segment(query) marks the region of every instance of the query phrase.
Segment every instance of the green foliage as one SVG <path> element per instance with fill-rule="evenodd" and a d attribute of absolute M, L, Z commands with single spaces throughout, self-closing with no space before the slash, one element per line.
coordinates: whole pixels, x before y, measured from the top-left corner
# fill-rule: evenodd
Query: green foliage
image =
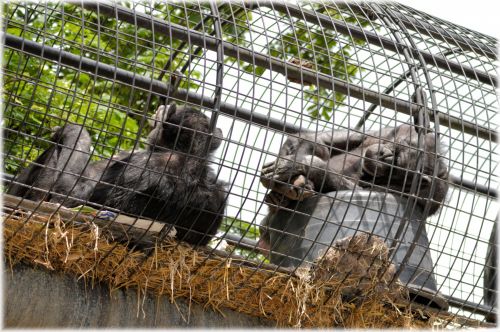
<path fill-rule="evenodd" d="M 345 81 L 350 82 L 361 69 L 350 61 L 352 49 L 351 44 L 360 45 L 365 42 L 359 39 L 343 37 L 342 44 L 338 38 L 332 38 L 336 35 L 341 36 L 333 31 L 326 34 L 323 27 L 317 24 L 312 24 L 290 17 L 290 28 L 281 33 L 281 38 L 271 42 L 269 46 L 271 55 L 280 57 L 288 61 L 294 58 L 307 61 L 313 64 L 315 70 Z M 330 120 L 337 104 L 344 102 L 345 95 L 321 87 L 309 86 L 308 90 L 311 97 L 311 105 L 306 109 L 311 117 Z M 319 3 L 315 3 L 311 5 L 315 12 L 325 14 L 333 19 L 365 27 L 369 22 L 356 16 L 351 13 L 346 14 L 336 8 L 326 7 Z"/>
<path fill-rule="evenodd" d="M 142 147 L 147 127 L 140 130 L 142 114 L 146 107 L 151 114 L 155 108 L 147 105 L 149 93 L 62 66 L 53 61 L 46 61 L 6 48 L 3 55 L 4 67 L 4 95 L 6 102 L 4 111 L 5 147 L 6 154 L 5 171 L 15 173 L 30 160 L 35 159 L 47 145 L 46 140 L 50 138 L 50 128 L 70 121 L 85 125 L 95 142 L 95 158 L 109 157 L 118 150 L 129 149 L 134 146 Z M 6 33 L 39 42 L 141 75 L 159 77 L 162 68 L 167 64 L 172 50 L 178 48 L 182 41 L 102 15 L 69 3 L 14 3 L 5 5 Z M 269 55 L 289 60 L 291 56 L 312 62 L 315 70 L 349 81 L 357 74 L 360 68 L 348 62 L 352 52 L 348 43 L 341 47 L 335 38 L 326 39 L 319 26 L 290 18 L 291 28 L 282 30 L 281 40 L 276 39 L 269 44 Z M 123 4 L 178 24 L 194 28 L 211 13 L 208 3 L 194 4 L 155 3 L 152 7 L 139 4 Z M 241 7 L 226 5 L 219 5 L 220 16 L 227 19 L 222 20 L 224 40 L 244 46 L 252 45 L 248 34 L 249 25 L 252 21 L 251 12 Z M 326 89 L 309 86 L 311 101 L 308 111 L 311 116 L 329 119 L 336 104 L 344 100 L 345 96 Z M 362 25 L 367 23 L 328 7 L 314 4 L 316 11 L 325 13 L 334 18 Z M 180 88 L 197 89 L 196 80 L 202 76 L 199 72 L 193 71 L 189 73 L 191 79 L 181 81 Z M 259 77 L 265 72 L 264 68 L 240 61 L 240 68 Z M 180 68 L 188 58 L 184 55 L 173 59 L 170 70 Z M 198 28 L 209 34 L 213 33 L 209 18 Z M 226 61 L 237 61 L 226 56 Z M 189 46 L 185 46 L 183 51 L 187 53 Z"/>
<path fill-rule="evenodd" d="M 131 149 L 138 140 L 138 148 L 143 147 L 142 140 L 148 130 L 139 131 L 140 114 L 146 105 L 147 92 L 138 90 L 62 66 L 54 62 L 41 60 L 6 48 L 3 57 L 5 74 L 4 79 L 4 94 L 5 98 L 4 123 L 5 147 L 5 172 L 15 173 L 29 161 L 35 159 L 46 147 L 51 134 L 49 129 L 69 121 L 85 125 L 95 142 L 95 158 L 109 157 L 117 151 Z M 6 6 L 7 33 L 52 46 L 56 45 L 63 50 L 124 69 L 140 75 L 151 76 L 151 68 L 157 70 L 164 67 L 170 56 L 170 47 L 177 47 L 180 41 L 171 41 L 165 36 L 128 24 L 84 10 L 80 7 L 69 4 L 47 4 L 26 3 Z M 189 84 L 183 82 L 182 87 L 197 88 L 192 80 Z M 179 60 L 174 60 L 172 67 L 180 66 Z M 157 4 L 165 11 L 167 4 Z M 174 12 L 182 11 L 178 7 Z M 130 110 L 136 110 L 134 115 Z"/>
<path fill-rule="evenodd" d="M 221 226 L 219 228 L 220 231 L 229 233 L 244 237 L 247 239 L 258 240 L 260 236 L 259 228 L 257 225 L 232 217 L 225 217 L 222 222 Z M 230 245 L 230 249 L 233 250 L 237 254 L 245 257 L 248 259 L 257 259 L 261 261 L 268 262 L 268 261 L 263 255 L 258 253 L 258 252 L 240 248 L 234 248 Z"/>
<path fill-rule="evenodd" d="M 69 121 L 84 125 L 90 133 L 95 144 L 94 159 L 111 156 L 118 150 L 126 150 L 132 148 L 137 140 L 139 149 L 148 129 L 139 131 L 142 114 L 148 99 L 147 92 L 100 78 L 48 61 L 41 60 L 6 48 L 3 57 L 5 76 L 4 92 L 5 102 L 4 116 L 5 152 L 5 172 L 16 173 L 30 161 L 36 158 L 48 145 L 46 140 L 50 138 L 51 128 Z M 7 23 L 6 33 L 51 46 L 141 75 L 157 77 L 168 62 L 172 49 L 177 49 L 182 42 L 164 35 L 107 17 L 68 3 L 21 3 L 6 5 L 4 13 Z M 194 28 L 210 11 L 209 5 L 155 3 L 152 8 L 138 4 L 125 3 L 124 5 L 148 12 L 177 24 Z M 229 24 L 224 26 L 225 39 L 232 42 L 242 41 L 246 26 Z M 196 82 L 202 74 L 192 70 L 189 74 L 191 79 L 181 81 L 180 88 L 197 90 L 198 86 Z M 227 6 L 220 13 L 241 21 L 249 18 L 245 10 L 235 14 Z M 170 71 L 181 67 L 188 57 L 183 56 L 173 59 Z M 211 24 L 206 24 L 202 27 L 207 33 L 211 33 Z M 148 106 L 148 112 L 152 114 L 154 107 Z M 189 51 L 186 45 L 182 52 Z"/>
<path fill-rule="evenodd" d="M 156 108 L 148 104 L 148 92 L 64 66 L 52 61 L 47 61 L 4 47 L 3 60 L 4 82 L 4 105 L 2 126 L 4 135 L 4 171 L 14 175 L 48 147 L 52 128 L 63 125 L 68 121 L 84 125 L 91 135 L 94 144 L 93 159 L 108 158 L 118 151 L 144 147 L 144 139 L 149 129 L 143 119 L 145 109 L 150 116 Z M 147 77 L 159 77 L 170 58 L 172 50 L 179 48 L 183 41 L 105 16 L 69 3 L 14 2 L 4 5 L 5 33 L 17 36 L 84 57 Z M 352 52 L 348 44 L 341 47 L 336 39 L 325 39 L 319 27 L 292 18 L 293 28 L 285 29 L 281 40 L 274 39 L 268 46 L 269 55 L 287 60 L 293 57 L 311 61 L 315 70 L 349 81 L 357 74 L 359 68 L 347 62 Z M 172 3 L 156 2 L 152 5 L 127 2 L 122 5 L 153 15 L 179 25 L 194 28 L 200 24 L 199 30 L 207 34 L 213 34 L 213 25 L 210 18 L 201 24 L 202 20 L 211 15 L 209 3 Z M 219 3 L 219 7 L 224 41 L 250 48 L 249 26 L 252 22 L 252 12 L 246 8 Z M 344 99 L 343 95 L 311 86 L 312 104 L 308 110 L 311 116 L 329 119 L 336 103 Z M 221 229 L 253 239 L 258 239 L 259 233 L 256 226 L 234 218 L 226 218 Z M 173 60 L 167 72 L 179 69 L 184 65 L 195 48 L 185 44 L 180 55 Z M 267 70 L 226 56 L 225 61 L 234 65 L 238 63 L 242 70 L 260 77 Z M 202 73 L 188 69 L 190 80 L 181 80 L 180 88 L 196 90 L 199 86 L 196 82 L 202 78 Z M 354 22 L 354 18 L 315 4 L 317 11 L 327 13 L 332 17 Z M 257 255 L 237 248 L 239 254 Z M 362 25 L 367 22 L 357 22 Z"/>
<path fill-rule="evenodd" d="M 224 232 L 232 233 L 240 236 L 244 236 L 249 239 L 258 239 L 260 235 L 258 226 L 236 218 L 229 217 L 225 217 L 219 229 Z"/>

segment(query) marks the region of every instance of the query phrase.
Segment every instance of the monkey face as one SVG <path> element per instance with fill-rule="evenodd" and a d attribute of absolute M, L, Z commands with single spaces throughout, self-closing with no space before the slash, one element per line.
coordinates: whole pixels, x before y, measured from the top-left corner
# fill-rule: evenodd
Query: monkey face
<path fill-rule="evenodd" d="M 373 144 L 365 148 L 363 157 L 362 158 L 362 170 L 367 173 L 375 177 L 381 177 L 388 176 L 391 169 L 391 165 L 397 160 L 397 156 L 395 154 L 394 148 L 392 144 Z"/>
<path fill-rule="evenodd" d="M 432 181 L 428 175 L 432 175 L 435 167 L 438 167 L 438 177 L 446 173 L 446 167 L 441 160 L 437 160 L 435 148 L 436 149 L 434 133 L 429 133 L 423 137 L 423 145 L 419 150 L 418 145 L 418 135 L 413 126 L 400 126 L 395 130 L 393 139 L 387 140 L 373 140 L 364 150 L 362 161 L 362 171 L 376 178 L 384 178 L 390 176 L 391 180 L 411 179 L 416 174 L 418 157 L 422 158 L 423 166 L 423 181 Z"/>
<path fill-rule="evenodd" d="M 148 143 L 152 145 L 154 150 L 162 147 L 195 155 L 204 155 L 217 149 L 222 144 L 222 130 L 216 127 L 211 135 L 210 130 L 210 121 L 208 117 L 199 110 L 185 105 L 178 105 L 172 103 L 167 106 L 161 105 L 156 112 L 150 122 L 153 129 L 148 137 Z M 210 145 L 207 152 L 206 146 L 210 140 Z"/>

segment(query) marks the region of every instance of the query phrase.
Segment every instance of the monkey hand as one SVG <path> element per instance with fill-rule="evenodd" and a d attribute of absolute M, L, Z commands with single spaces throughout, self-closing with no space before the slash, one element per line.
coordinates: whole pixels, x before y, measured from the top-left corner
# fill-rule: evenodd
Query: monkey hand
<path fill-rule="evenodd" d="M 294 160 L 294 156 L 279 157 L 275 162 L 268 163 L 263 166 L 261 178 L 261 182 L 265 187 L 285 196 L 289 199 L 297 201 L 298 199 L 300 201 L 315 194 L 314 189 L 314 182 L 305 177 L 310 166 L 305 163 L 308 162 L 311 164 L 310 158 L 311 156 L 307 156 L 300 161 Z"/>
<path fill-rule="evenodd" d="M 289 205 L 290 201 L 289 199 L 282 194 L 278 192 L 275 191 L 271 191 L 265 195 L 264 201 L 268 206 L 269 210 L 271 213 L 275 213 L 278 211 L 280 206 L 281 206 L 285 207 Z"/>
<path fill-rule="evenodd" d="M 310 168 L 310 166 L 322 167 L 326 163 L 318 157 L 309 155 L 299 157 L 294 155 L 290 155 L 286 156 L 281 156 L 275 161 L 264 164 L 261 173 L 261 178 L 264 185 L 269 188 L 270 181 L 279 181 L 287 183 L 297 176 L 300 175 L 307 175 Z"/>
<path fill-rule="evenodd" d="M 299 175 L 292 179 L 292 183 L 288 186 L 283 194 L 288 198 L 292 200 L 301 201 L 304 199 L 315 195 L 315 190 L 314 183 L 303 175 Z"/>
<path fill-rule="evenodd" d="M 313 182 L 309 180 L 303 175 L 299 175 L 293 179 L 292 184 L 284 183 L 275 183 L 271 192 L 266 195 L 265 202 L 268 203 L 270 210 L 277 206 L 288 206 L 291 201 L 301 201 L 311 196 L 315 195 L 314 186 Z"/>
<path fill-rule="evenodd" d="M 380 177 L 387 176 L 390 172 L 392 165 L 400 166 L 401 162 L 398 157 L 398 155 L 390 145 L 373 144 L 367 147 L 362 158 L 362 170 L 366 173 L 374 177 Z"/>

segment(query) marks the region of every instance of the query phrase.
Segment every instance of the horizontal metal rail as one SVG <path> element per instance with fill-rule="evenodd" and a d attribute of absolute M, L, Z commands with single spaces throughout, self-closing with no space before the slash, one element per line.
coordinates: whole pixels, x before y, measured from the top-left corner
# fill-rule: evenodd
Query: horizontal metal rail
<path fill-rule="evenodd" d="M 493 60 L 497 60 L 498 59 L 495 47 L 491 47 L 478 40 L 473 40 L 465 35 L 461 35 L 452 31 L 444 29 L 437 25 L 433 25 L 421 20 L 418 20 L 400 13 L 395 10 L 389 9 L 392 15 L 396 16 L 401 22 L 407 28 L 432 37 L 438 40 L 443 41 L 461 48 L 460 49 L 474 52 L 478 55 L 483 55 Z"/>
<path fill-rule="evenodd" d="M 478 184 L 472 181 L 464 179 L 460 177 L 450 174 L 449 177 L 449 182 L 459 187 L 463 187 L 473 191 L 493 197 L 498 197 L 496 189 L 489 186 L 485 186 L 480 184 Z"/>
<path fill-rule="evenodd" d="M 476 303 L 451 296 L 447 295 L 443 295 L 448 302 L 450 306 L 457 308 L 474 313 L 485 315 L 491 314 L 496 315 L 497 313 L 497 308 L 487 305 Z"/>
<path fill-rule="evenodd" d="M 375 104 L 412 116 L 419 113 L 419 106 L 413 103 L 364 88 L 313 70 L 288 63 L 280 59 L 226 42 L 222 42 L 225 55 L 280 73 L 286 76 L 299 79 L 303 77 L 304 81 L 315 82 L 319 86 Z M 217 51 L 217 38 L 182 26 L 158 19 L 146 14 L 135 12 L 125 7 L 104 3 L 97 3 L 83 2 L 84 7 L 108 16 L 119 19 L 170 37 L 184 40 L 189 39 L 191 43 L 213 51 Z M 497 131 L 464 121 L 459 118 L 428 109 L 429 119 L 434 122 L 434 115 L 438 113 L 440 124 L 484 139 L 497 141 Z"/>
<path fill-rule="evenodd" d="M 41 44 L 8 34 L 5 34 L 5 45 L 44 59 L 54 61 L 66 66 L 83 71 L 89 74 L 120 82 L 135 88 L 139 88 L 153 93 L 160 96 L 171 96 L 195 104 L 212 109 L 215 104 L 214 99 L 181 89 L 179 89 L 174 92 L 170 91 L 170 85 L 158 80 L 147 77 L 106 64 L 67 52 L 60 49 Z M 300 127 L 284 123 L 260 113 L 256 113 L 246 109 L 238 107 L 222 102 L 220 106 L 220 111 L 225 114 L 229 115 L 286 133 L 297 133 L 301 131 Z"/>
<path fill-rule="evenodd" d="M 406 47 L 414 57 L 422 56 L 428 64 L 454 73 L 459 75 L 463 75 L 467 77 L 493 86 L 497 85 L 498 81 L 497 77 L 493 74 L 483 72 L 462 64 L 451 61 L 439 55 L 435 55 L 413 48 L 409 48 L 405 45 L 397 43 L 388 38 L 380 36 L 373 32 L 365 30 L 356 26 L 339 20 L 333 19 L 327 15 L 301 8 L 301 7 L 283 2 L 264 2 L 259 2 L 260 5 L 269 7 L 296 18 L 305 20 L 308 22 L 316 24 L 320 23 L 322 27 L 332 29 L 346 35 L 366 41 L 373 45 L 379 46 L 385 49 L 401 54 Z"/>
<path fill-rule="evenodd" d="M 392 92 L 393 91 L 411 75 L 411 69 L 405 72 L 398 77 L 393 83 L 384 89 L 383 93 L 388 94 Z M 370 115 L 374 112 L 378 105 L 374 104 L 372 104 L 364 113 L 362 118 L 357 123 L 354 128 L 359 130 L 366 121 Z M 445 55 L 453 53 L 457 49 L 454 49 L 450 50 L 447 51 L 442 54 Z M 420 69 L 421 67 L 420 66 L 416 69 Z"/>
<path fill-rule="evenodd" d="M 54 61 L 66 66 L 79 70 L 84 71 L 91 75 L 117 81 L 135 88 L 140 88 L 160 96 L 171 96 L 203 107 L 212 108 L 215 104 L 214 99 L 183 89 L 179 89 L 173 92 L 169 90 L 170 88 L 169 84 L 144 76 L 118 68 L 114 66 L 102 63 L 55 48 L 8 34 L 1 33 L 5 36 L 5 45 L 23 52 L 48 60 Z M 263 114 L 257 113 L 221 101 L 220 110 L 222 113 L 285 133 L 294 134 L 301 131 L 300 127 L 286 123 L 276 119 L 270 118 Z M 458 177 L 450 177 L 450 181 L 458 186 L 464 187 L 477 192 L 496 197 L 497 193 L 493 188 L 473 183 L 469 181 L 462 180 Z M 442 115 L 446 119 L 439 123 L 445 126 L 449 124 L 448 120 L 449 116 Z M 496 133 L 489 133 L 488 139 L 496 139 Z M 467 125 L 475 126 L 459 120 L 463 125 L 464 129 Z M 457 129 L 463 128 L 461 124 Z"/>
<path fill-rule="evenodd" d="M 448 43 L 457 46 L 462 50 L 472 51 L 479 55 L 483 55 L 493 60 L 497 60 L 496 47 L 491 47 L 478 40 L 473 40 L 465 35 L 461 35 L 455 32 L 442 28 L 439 26 L 430 24 L 424 21 L 416 19 L 410 16 L 405 15 L 395 10 L 390 9 L 383 3 L 379 3 L 385 10 L 390 11 L 393 16 L 397 17 L 406 28 Z M 359 4 L 352 2 L 345 2 L 346 5 L 351 8 L 356 8 L 370 15 L 376 15 L 376 11 L 372 9 L 368 3 L 363 4 Z M 412 8 L 411 8 L 412 11 L 418 11 Z"/>

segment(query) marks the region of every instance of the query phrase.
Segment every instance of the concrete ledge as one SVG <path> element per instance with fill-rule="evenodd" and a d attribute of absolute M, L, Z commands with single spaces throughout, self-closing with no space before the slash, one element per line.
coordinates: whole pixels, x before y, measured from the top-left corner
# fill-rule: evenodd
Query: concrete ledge
<path fill-rule="evenodd" d="M 269 320 L 250 316 L 227 309 L 221 309 L 223 315 L 196 303 L 191 303 L 190 310 L 188 301 L 184 299 L 177 299 L 175 304 L 170 302 L 168 298 L 149 295 L 139 297 L 136 289 L 110 291 L 104 284 L 93 285 L 86 283 L 71 276 L 18 264 L 12 271 L 6 267 L 4 274 L 4 326 L 8 328 L 33 328 L 94 327 L 202 327 L 221 328 L 238 327 L 242 328 L 261 327 L 274 327 L 275 323 Z"/>

